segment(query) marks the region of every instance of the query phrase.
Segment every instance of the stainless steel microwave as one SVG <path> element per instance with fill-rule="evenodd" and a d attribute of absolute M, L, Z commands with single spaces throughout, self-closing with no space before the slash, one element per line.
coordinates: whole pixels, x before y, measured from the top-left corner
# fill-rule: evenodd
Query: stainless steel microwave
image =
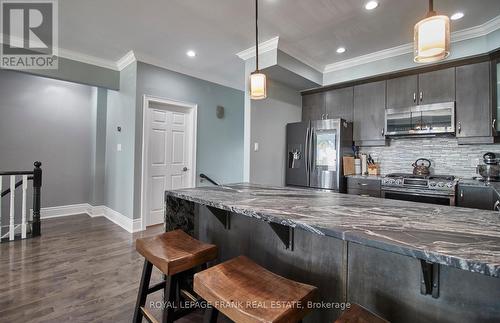
<path fill-rule="evenodd" d="M 386 136 L 420 135 L 439 134 L 455 134 L 455 102 L 446 102 L 426 105 L 421 105 L 404 108 L 386 109 L 385 116 Z"/>

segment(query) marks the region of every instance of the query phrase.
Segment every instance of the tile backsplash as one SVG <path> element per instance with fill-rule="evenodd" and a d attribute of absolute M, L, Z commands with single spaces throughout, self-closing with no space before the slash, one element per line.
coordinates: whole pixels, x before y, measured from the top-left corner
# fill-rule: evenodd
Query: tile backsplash
<path fill-rule="evenodd" d="M 488 145 L 458 145 L 456 139 L 445 137 L 436 137 L 434 138 L 408 138 L 394 139 L 390 140 L 390 145 L 385 147 L 360 147 L 361 153 L 370 153 L 375 160 L 380 162 L 381 172 L 382 175 L 397 172 L 411 173 L 413 169 L 412 165 L 417 158 L 428 158 L 432 163 L 431 174 L 440 174 L 453 175 L 465 178 L 476 176 L 476 165 L 483 163 L 482 158 L 483 154 L 490 151 L 495 153 L 500 156 L 500 144 Z"/>

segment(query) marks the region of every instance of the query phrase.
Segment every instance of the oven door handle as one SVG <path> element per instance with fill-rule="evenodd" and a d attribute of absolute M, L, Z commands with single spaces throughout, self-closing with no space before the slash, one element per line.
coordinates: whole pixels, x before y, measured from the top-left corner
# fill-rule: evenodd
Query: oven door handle
<path fill-rule="evenodd" d="M 448 198 L 452 195 L 444 194 L 429 194 L 413 192 L 406 192 L 391 190 L 384 190 L 383 188 L 382 193 L 382 194 L 387 193 L 392 193 L 402 195 L 422 196 L 425 197 L 441 197 Z"/>

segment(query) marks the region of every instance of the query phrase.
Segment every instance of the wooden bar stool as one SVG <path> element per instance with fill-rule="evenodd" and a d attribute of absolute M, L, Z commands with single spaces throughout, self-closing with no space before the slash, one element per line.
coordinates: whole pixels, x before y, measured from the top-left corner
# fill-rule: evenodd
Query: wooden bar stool
<path fill-rule="evenodd" d="M 179 276 L 187 271 L 195 268 L 199 266 L 206 266 L 206 263 L 217 258 L 217 246 L 203 243 L 193 238 L 181 230 L 175 230 L 152 237 L 136 239 L 136 249 L 145 259 L 139 290 L 134 315 L 134 322 L 139 323 L 144 316 L 149 322 L 155 321 L 150 313 L 146 311 L 145 306 L 147 295 L 154 292 L 164 289 L 164 300 L 165 304 L 170 304 L 176 300 L 179 280 Z M 185 311 L 177 311 L 171 306 L 167 306 L 163 312 L 163 322 L 172 322 L 188 313 Z M 153 266 L 159 269 L 166 277 L 165 281 L 155 285 L 149 286 Z"/>
<path fill-rule="evenodd" d="M 239 323 L 264 322 L 274 323 L 283 322 L 299 322 L 309 311 L 307 302 L 312 301 L 317 289 L 316 287 L 293 281 L 277 275 L 263 268 L 243 255 L 205 270 L 194 275 L 194 291 L 212 306 L 205 312 L 205 322 L 217 322 L 218 311 L 222 313 L 232 320 Z"/>
<path fill-rule="evenodd" d="M 388 323 L 390 322 L 380 317 L 361 306 L 357 304 L 351 304 L 350 308 L 345 310 L 341 316 L 334 323 Z"/>

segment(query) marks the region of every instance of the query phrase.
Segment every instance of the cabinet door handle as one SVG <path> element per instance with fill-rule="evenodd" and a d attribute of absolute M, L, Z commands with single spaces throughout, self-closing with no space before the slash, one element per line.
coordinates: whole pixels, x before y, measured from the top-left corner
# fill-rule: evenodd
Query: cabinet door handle
<path fill-rule="evenodd" d="M 423 92 L 421 91 L 419 96 L 420 98 L 420 102 L 424 101 L 423 100 Z"/>
<path fill-rule="evenodd" d="M 416 103 L 416 92 L 414 92 L 413 95 L 413 102 Z"/>
<path fill-rule="evenodd" d="M 459 120 L 458 125 L 458 132 L 460 135 L 461 131 L 461 123 Z"/>
<path fill-rule="evenodd" d="M 496 119 L 493 119 L 492 124 L 492 128 L 495 129 L 496 129 Z"/>
<path fill-rule="evenodd" d="M 328 119 L 329 114 L 326 114 L 325 117 L 325 119 Z"/>
<path fill-rule="evenodd" d="M 358 183 L 358 185 L 364 186 L 368 186 L 368 184 L 366 183 Z"/>
<path fill-rule="evenodd" d="M 460 193 L 460 197 L 463 198 L 464 197 L 463 190 L 461 190 Z"/>
<path fill-rule="evenodd" d="M 385 134 L 385 130 L 383 127 L 381 130 L 381 136 L 384 136 Z"/>
<path fill-rule="evenodd" d="M 492 208 L 496 211 L 500 211 L 499 207 L 500 203 L 500 200 L 497 200 L 494 205 L 494 208 Z"/>
<path fill-rule="evenodd" d="M 324 119 L 325 114 L 322 114 L 321 119 L 321 120 L 325 120 Z"/>

